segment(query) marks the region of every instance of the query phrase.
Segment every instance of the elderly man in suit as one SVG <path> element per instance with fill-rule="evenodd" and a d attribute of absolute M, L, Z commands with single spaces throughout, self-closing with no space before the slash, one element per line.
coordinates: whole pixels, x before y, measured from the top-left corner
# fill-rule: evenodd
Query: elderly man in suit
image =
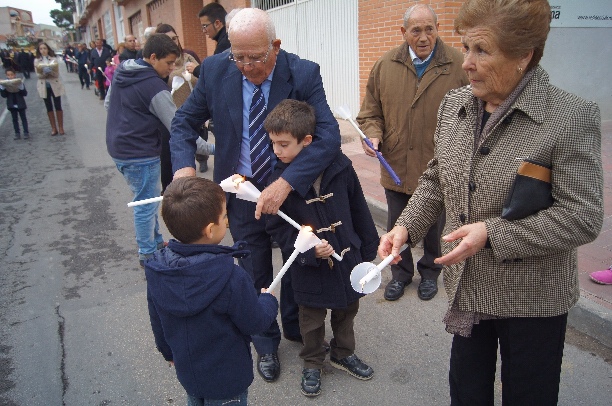
<path fill-rule="evenodd" d="M 214 180 L 218 182 L 236 173 L 242 174 L 263 192 L 257 204 L 237 199 L 234 194 L 228 196 L 227 208 L 231 234 L 235 241 L 245 240 L 252 256 L 241 259 L 241 265 L 252 274 L 256 290 L 269 286 L 273 278 L 270 236 L 265 231 L 265 216 L 275 214 L 292 189 L 303 196 L 325 166 L 330 164 L 340 147 L 339 127 L 328 106 L 318 65 L 280 49 L 281 42 L 276 36 L 274 25 L 267 13 L 258 9 L 243 9 L 233 18 L 229 33 L 232 46 L 230 54 L 222 53 L 206 58 L 203 63 L 202 73 L 192 95 L 177 112 L 172 123 L 170 144 L 175 178 L 195 175 L 194 155 L 199 128 L 204 120 L 214 119 L 216 147 L 214 171 Z M 267 179 L 276 160 L 265 131 L 258 132 L 260 121 L 281 101 L 288 98 L 304 101 L 315 107 L 317 124 L 313 142 L 292 164 L 279 179 L 267 186 Z M 252 338 L 258 354 L 258 372 L 268 382 L 276 381 L 280 373 L 280 363 L 277 356 L 277 350 L 280 340 L 280 328 L 276 322 L 269 330 Z M 281 312 L 284 336 L 291 340 L 301 341 L 296 307 L 289 281 L 283 280 L 281 292 Z M 259 110 L 257 120 L 251 113 Z"/>
<path fill-rule="evenodd" d="M 106 95 L 104 83 L 105 83 L 105 80 L 103 72 L 106 66 L 106 59 L 111 58 L 111 51 L 105 46 L 102 39 L 97 39 L 95 42 L 96 47 L 90 51 L 90 59 L 92 64 L 96 69 L 96 81 L 99 94 L 100 100 L 104 100 Z"/>

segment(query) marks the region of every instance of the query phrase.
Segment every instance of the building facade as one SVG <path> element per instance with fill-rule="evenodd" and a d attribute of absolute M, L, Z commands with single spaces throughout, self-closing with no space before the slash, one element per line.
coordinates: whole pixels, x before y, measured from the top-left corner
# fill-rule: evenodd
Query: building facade
<path fill-rule="evenodd" d="M 206 38 L 202 32 L 200 23 L 197 16 L 202 7 L 211 1 L 173 0 L 76 0 L 75 26 L 79 31 L 83 42 L 88 42 L 102 37 L 114 48 L 123 41 L 126 35 L 134 35 L 142 44 L 144 31 L 147 27 L 156 26 L 161 23 L 167 23 L 174 27 L 183 47 L 192 50 L 202 58 L 211 54 L 214 49 L 214 43 Z M 244 1 L 220 1 L 223 6 L 230 10 L 236 7 L 246 7 L 248 2 Z"/>
<path fill-rule="evenodd" d="M 332 109 L 342 104 L 348 105 L 353 115 L 357 114 L 369 73 L 375 61 L 390 49 L 401 44 L 403 40 L 400 30 L 403 15 L 407 8 L 417 2 L 397 0 L 217 0 L 228 12 L 237 7 L 257 7 L 268 11 L 274 20 L 283 49 L 320 64 L 328 100 Z M 610 37 L 612 33 L 612 8 L 609 0 L 585 0 L 581 2 L 570 0 L 549 0 L 553 13 L 553 22 L 542 64 L 551 73 L 551 82 L 582 97 L 595 101 L 600 105 L 603 119 L 612 119 L 612 89 L 605 74 L 612 61 L 612 43 L 593 39 Z M 175 28 L 183 47 L 194 51 L 202 58 L 212 54 L 216 45 L 202 33 L 197 15 L 200 9 L 212 0 L 76 0 L 77 8 L 75 23 L 86 42 L 98 38 L 106 38 L 113 48 L 128 34 L 134 34 L 140 41 L 146 27 L 164 23 L 170 24 Z M 419 3 L 429 4 L 437 13 L 440 26 L 439 35 L 449 45 L 461 49 L 461 42 L 453 27 L 453 21 L 463 2 L 446 0 L 420 0 Z"/>

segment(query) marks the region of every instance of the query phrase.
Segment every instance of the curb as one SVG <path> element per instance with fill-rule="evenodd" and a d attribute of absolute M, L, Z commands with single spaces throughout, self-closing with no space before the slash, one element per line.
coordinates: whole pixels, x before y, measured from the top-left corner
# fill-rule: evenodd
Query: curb
<path fill-rule="evenodd" d="M 612 349 L 612 312 L 604 307 L 588 299 L 581 296 L 575 306 L 568 312 L 568 324 L 577 330 L 597 340 L 602 344 Z"/>
<path fill-rule="evenodd" d="M 607 347 L 612 348 L 612 311 L 599 304 L 581 296 L 576 304 L 568 313 L 568 325 L 574 328 L 584 334 L 595 339 Z M 378 201 L 366 196 L 366 201 L 376 225 L 386 230 L 387 216 L 387 209 L 385 205 Z"/>

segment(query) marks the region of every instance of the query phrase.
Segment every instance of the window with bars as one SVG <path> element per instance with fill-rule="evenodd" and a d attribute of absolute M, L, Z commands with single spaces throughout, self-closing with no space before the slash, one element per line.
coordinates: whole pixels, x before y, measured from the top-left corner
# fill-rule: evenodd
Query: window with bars
<path fill-rule="evenodd" d="M 255 8 L 259 8 L 263 10 L 269 10 L 278 7 L 293 3 L 297 0 L 252 0 L 252 6 Z"/>

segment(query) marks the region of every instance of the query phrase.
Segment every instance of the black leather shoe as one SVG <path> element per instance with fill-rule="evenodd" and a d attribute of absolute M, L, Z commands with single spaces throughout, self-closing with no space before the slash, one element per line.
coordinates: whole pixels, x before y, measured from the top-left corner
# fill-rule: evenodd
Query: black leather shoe
<path fill-rule="evenodd" d="M 305 396 L 311 397 L 318 396 L 321 392 L 321 382 L 320 378 L 321 370 L 319 369 L 304 368 L 302 372 L 301 391 Z"/>
<path fill-rule="evenodd" d="M 208 171 L 208 165 L 207 160 L 203 161 L 200 161 L 199 171 L 200 173 L 204 173 Z"/>
<path fill-rule="evenodd" d="M 430 300 L 435 297 L 438 291 L 437 284 L 437 280 L 426 279 L 422 279 L 418 287 L 418 297 L 422 300 Z"/>
<path fill-rule="evenodd" d="M 273 382 L 277 380 L 280 374 L 280 363 L 278 357 L 276 353 L 266 354 L 259 356 L 257 368 L 258 372 L 266 382 Z"/>
<path fill-rule="evenodd" d="M 394 301 L 398 299 L 403 296 L 405 287 L 411 283 L 411 281 L 407 282 L 403 282 L 398 280 L 392 279 L 386 286 L 384 294 L 384 298 L 389 301 Z"/>
<path fill-rule="evenodd" d="M 338 360 L 334 357 L 330 357 L 330 362 L 333 367 L 343 370 L 347 372 L 351 375 L 361 380 L 368 380 L 372 378 L 374 373 L 373 369 L 366 364 L 361 361 L 355 354 L 353 354 L 345 358 Z"/>

